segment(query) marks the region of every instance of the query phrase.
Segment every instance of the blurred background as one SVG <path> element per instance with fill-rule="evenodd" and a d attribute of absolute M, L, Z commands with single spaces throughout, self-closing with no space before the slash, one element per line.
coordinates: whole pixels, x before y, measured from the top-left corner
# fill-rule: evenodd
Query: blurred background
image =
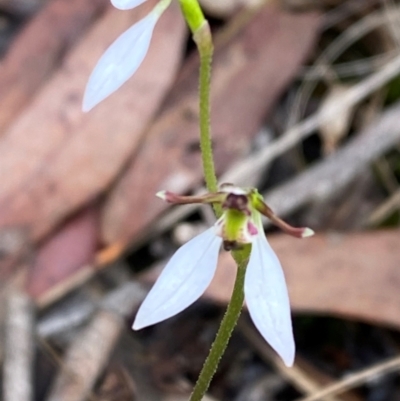
<path fill-rule="evenodd" d="M 228 253 L 221 253 L 216 277 L 204 297 L 181 314 L 155 326 L 134 333 L 130 327 L 138 307 L 169 257 L 182 245 L 214 222 L 212 211 L 206 207 L 171 207 L 154 196 L 162 188 L 185 195 L 204 191 L 199 148 L 197 91 L 198 58 L 176 1 L 157 23 L 148 55 L 137 73 L 119 90 L 86 115 L 81 112 L 82 97 L 89 74 L 105 48 L 156 4 L 151 0 L 130 11 L 117 11 L 105 0 L 0 0 L 0 321 L 1 401 L 178 401 L 188 399 L 230 298 L 236 268 Z M 400 232 L 400 2 L 393 0 L 205 0 L 201 1 L 214 33 L 215 47 L 212 86 L 212 131 L 219 181 L 258 187 L 275 213 L 294 225 L 312 227 L 317 235 L 304 241 L 289 237 L 265 223 L 266 233 L 284 268 L 292 305 L 297 353 L 295 366 L 288 370 L 256 332 L 245 309 L 209 391 L 209 400 L 222 401 L 400 401 Z"/>

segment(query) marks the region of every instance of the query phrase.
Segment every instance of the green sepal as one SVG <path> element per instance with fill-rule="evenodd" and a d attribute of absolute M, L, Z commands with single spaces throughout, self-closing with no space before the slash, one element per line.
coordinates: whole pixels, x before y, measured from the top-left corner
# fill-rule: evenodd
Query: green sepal
<path fill-rule="evenodd" d="M 249 196 L 249 200 L 250 204 L 252 210 L 255 210 L 267 217 L 270 218 L 274 215 L 272 211 L 266 204 L 263 197 L 258 191 L 257 189 L 252 189 L 248 196 Z"/>

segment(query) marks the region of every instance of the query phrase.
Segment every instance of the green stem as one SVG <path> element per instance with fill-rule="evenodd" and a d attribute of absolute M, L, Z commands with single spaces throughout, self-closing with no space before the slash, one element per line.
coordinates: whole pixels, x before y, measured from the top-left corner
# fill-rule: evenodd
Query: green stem
<path fill-rule="evenodd" d="M 205 21 L 201 27 L 193 36 L 198 48 L 200 57 L 199 86 L 199 110 L 200 142 L 205 181 L 208 191 L 212 193 L 217 192 L 218 187 L 214 163 L 210 127 L 210 93 L 211 71 L 211 64 L 213 53 L 213 48 L 211 32 L 207 21 Z M 215 210 L 218 218 L 221 213 L 221 208 L 218 206 Z"/>
<path fill-rule="evenodd" d="M 194 34 L 200 29 L 204 23 L 206 21 L 198 0 L 179 0 L 182 12 L 189 27 L 192 33 Z"/>
<path fill-rule="evenodd" d="M 211 64 L 213 53 L 213 48 L 212 37 L 208 22 L 204 21 L 198 29 L 193 29 L 192 25 L 190 25 L 193 32 L 193 38 L 197 45 L 200 57 L 199 100 L 199 107 L 200 143 L 204 175 L 207 188 L 210 193 L 215 193 L 218 189 L 217 180 L 215 170 L 210 128 L 210 98 Z M 213 344 L 204 364 L 189 401 L 201 401 L 204 396 L 217 369 L 220 360 L 226 349 L 230 338 L 239 318 L 242 308 L 244 300 L 244 285 L 245 273 L 251 247 L 248 244 L 243 250 L 234 252 L 233 255 L 238 267 L 233 293 Z M 215 204 L 214 210 L 218 218 L 222 212 L 221 205 Z M 184 15 L 188 14 L 188 9 L 183 7 Z M 181 0 L 181 6 L 185 2 Z"/>
<path fill-rule="evenodd" d="M 213 343 L 209 354 L 205 361 L 201 372 L 190 397 L 190 401 L 201 401 L 204 396 L 217 369 L 220 360 L 225 351 L 234 328 L 240 316 L 244 300 L 244 281 L 250 246 L 247 246 L 244 250 L 235 252 L 234 257 L 238 264 L 238 268 L 233 293 L 215 339 Z"/>

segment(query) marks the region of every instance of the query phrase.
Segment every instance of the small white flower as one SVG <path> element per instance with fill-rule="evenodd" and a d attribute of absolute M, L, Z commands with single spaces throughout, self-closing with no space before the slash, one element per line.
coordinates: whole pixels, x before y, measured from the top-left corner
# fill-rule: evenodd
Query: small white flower
<path fill-rule="evenodd" d="M 166 266 L 139 309 L 132 328 L 137 330 L 164 320 L 177 314 L 197 300 L 204 292 L 209 285 L 216 271 L 219 249 L 223 243 L 224 249 L 236 249 L 245 243 L 252 243 L 251 253 L 245 276 L 245 297 L 250 315 L 255 325 L 263 337 L 281 357 L 287 366 L 291 366 L 294 360 L 295 350 L 291 321 L 290 306 L 283 270 L 277 257 L 267 241 L 263 230 L 260 213 L 267 213 L 272 220 L 287 232 L 298 237 L 305 237 L 313 234 L 312 230 L 305 228 L 295 228 L 288 225 L 275 216 L 265 204 L 256 189 L 244 190 L 232 186 L 223 185 L 218 193 L 197 197 L 185 197 L 162 191 L 158 196 L 172 203 L 221 203 L 225 213 L 213 226 L 178 249 Z"/>
<path fill-rule="evenodd" d="M 154 28 L 159 18 L 170 3 L 171 0 L 161 0 L 148 15 L 136 23 L 116 39 L 103 54 L 96 65 L 89 78 L 85 91 L 83 100 L 82 111 L 87 112 L 122 86 L 138 69 L 147 54 Z M 112 0 L 112 4 L 116 7 L 122 9 L 128 9 L 133 8 L 147 0 Z"/>

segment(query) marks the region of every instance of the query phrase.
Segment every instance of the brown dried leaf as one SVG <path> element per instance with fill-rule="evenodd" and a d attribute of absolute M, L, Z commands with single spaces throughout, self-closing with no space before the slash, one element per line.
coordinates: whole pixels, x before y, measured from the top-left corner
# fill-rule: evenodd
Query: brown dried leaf
<path fill-rule="evenodd" d="M 258 12 L 248 25 L 236 33 L 230 41 L 217 47 L 213 66 L 212 97 L 212 125 L 216 167 L 219 172 L 223 171 L 249 147 L 250 139 L 258 130 L 266 113 L 291 79 L 312 46 L 318 30 L 319 18 L 317 14 L 289 14 L 273 6 L 267 6 Z M 151 128 L 140 152 L 110 196 L 105 207 L 102 231 L 105 241 L 109 243 L 138 236 L 168 206 L 155 197 L 155 193 L 163 189 L 182 193 L 199 184 L 202 176 L 199 147 L 197 90 L 198 70 L 197 61 L 192 59 L 169 97 L 169 107 Z"/>
<path fill-rule="evenodd" d="M 122 12 L 111 8 L 66 60 L 60 71 L 45 87 L 21 116 L 0 140 L 0 172 L 2 179 L 0 198 L 0 226 L 24 226 L 30 229 L 31 236 L 35 241 L 47 234 L 69 214 L 91 200 L 108 187 L 138 144 L 144 128 L 154 115 L 171 83 L 179 63 L 185 30 L 178 6 L 174 4 L 169 8 L 156 26 L 150 50 L 143 64 L 134 77 L 115 94 L 85 116 L 81 111 L 81 99 L 89 73 L 104 50 L 118 35 L 145 13 L 143 8 Z"/>
<path fill-rule="evenodd" d="M 109 0 L 72 0 L 68 1 L 62 0 L 53 0 L 31 20 L 14 42 L 0 65 L 0 136 L 17 115 L 26 105 L 35 93 L 48 78 L 59 64 L 63 56 L 75 42 L 91 22 L 106 6 Z"/>
<path fill-rule="evenodd" d="M 34 298 L 36 298 L 75 273 L 85 265 L 93 260 L 98 243 L 98 214 L 96 209 L 93 207 L 82 212 L 67 223 L 47 241 L 40 247 L 35 256 L 35 260 L 30 270 L 27 284 L 27 292 Z"/>

